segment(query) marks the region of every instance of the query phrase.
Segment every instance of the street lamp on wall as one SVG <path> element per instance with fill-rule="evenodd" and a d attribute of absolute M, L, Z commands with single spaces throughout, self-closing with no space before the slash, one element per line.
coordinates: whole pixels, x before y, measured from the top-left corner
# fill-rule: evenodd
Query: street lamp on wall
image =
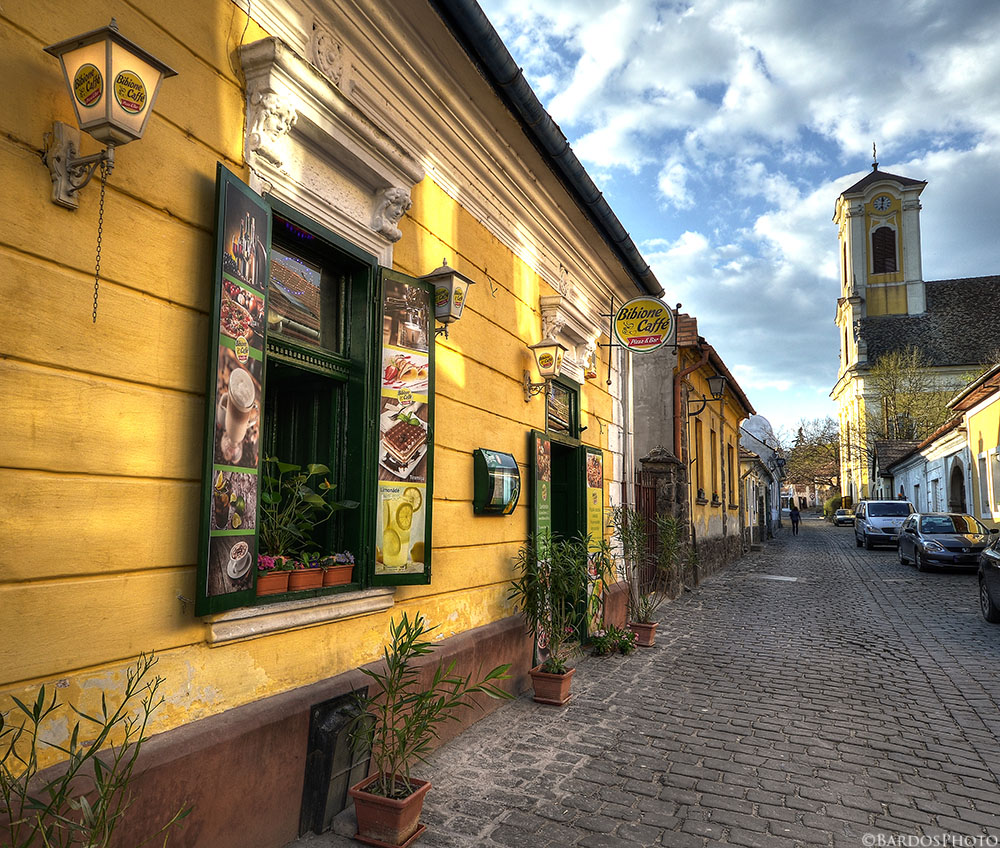
<path fill-rule="evenodd" d="M 531 398 L 545 390 L 550 380 L 559 376 L 564 355 L 568 349 L 562 344 L 550 336 L 533 345 L 529 345 L 528 349 L 533 352 L 539 374 L 543 380 L 538 383 L 532 383 L 530 372 L 526 370 L 523 373 L 523 381 L 525 396 L 525 402 L 530 402 Z"/>
<path fill-rule="evenodd" d="M 79 204 L 78 193 L 91 179 L 97 168 L 101 167 L 104 180 L 113 167 L 115 147 L 141 138 L 150 117 L 162 80 L 177 73 L 121 34 L 113 17 L 109 25 L 46 47 L 44 51 L 59 59 L 79 129 L 55 121 L 43 156 L 52 178 L 52 202 L 75 210 Z M 106 146 L 101 153 L 79 157 L 80 129 Z"/>
<path fill-rule="evenodd" d="M 721 400 L 724 394 L 726 383 L 726 377 L 721 375 L 714 375 L 707 378 L 711 399 L 717 400 Z M 687 415 L 692 416 L 698 415 L 702 412 L 709 401 L 707 396 L 700 399 L 700 406 L 694 411 L 689 410 Z M 692 401 L 688 400 L 688 405 L 699 402 L 699 400 Z"/>
<path fill-rule="evenodd" d="M 469 287 L 476 282 L 448 266 L 446 259 L 440 267 L 420 278 L 434 285 L 435 318 L 445 326 L 436 328 L 435 334 L 443 333 L 448 338 L 448 325 L 462 318 Z"/>

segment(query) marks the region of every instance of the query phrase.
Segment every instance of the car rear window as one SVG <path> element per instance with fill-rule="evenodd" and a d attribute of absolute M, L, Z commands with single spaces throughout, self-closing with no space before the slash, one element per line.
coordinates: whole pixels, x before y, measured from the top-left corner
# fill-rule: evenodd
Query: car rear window
<path fill-rule="evenodd" d="M 975 519 L 970 516 L 960 515 L 953 516 L 928 516 L 921 520 L 920 528 L 922 532 L 930 534 L 950 534 L 954 533 L 965 534 L 982 534 L 982 528 Z"/>
<path fill-rule="evenodd" d="M 894 502 L 890 503 L 872 503 L 868 505 L 868 514 L 871 516 L 886 517 L 907 517 L 913 510 L 909 503 L 905 502 Z"/>

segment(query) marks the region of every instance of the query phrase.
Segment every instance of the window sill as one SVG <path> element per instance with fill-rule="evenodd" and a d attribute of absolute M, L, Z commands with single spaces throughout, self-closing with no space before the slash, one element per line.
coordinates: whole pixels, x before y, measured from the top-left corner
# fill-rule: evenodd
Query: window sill
<path fill-rule="evenodd" d="M 323 624 L 354 616 L 384 611 L 393 607 L 395 587 L 378 587 L 372 589 L 299 599 L 236 609 L 205 618 L 207 632 L 206 641 L 211 647 L 299 628 Z"/>
<path fill-rule="evenodd" d="M 736 510 L 739 508 L 738 504 L 729 503 L 728 505 L 728 509 L 732 510 Z"/>
<path fill-rule="evenodd" d="M 717 499 L 713 499 L 711 502 L 711 506 L 714 508 L 723 506 L 721 501 Z"/>
<path fill-rule="evenodd" d="M 705 505 L 709 503 L 708 499 L 698 497 L 700 498 L 696 498 L 696 503 L 699 505 Z"/>

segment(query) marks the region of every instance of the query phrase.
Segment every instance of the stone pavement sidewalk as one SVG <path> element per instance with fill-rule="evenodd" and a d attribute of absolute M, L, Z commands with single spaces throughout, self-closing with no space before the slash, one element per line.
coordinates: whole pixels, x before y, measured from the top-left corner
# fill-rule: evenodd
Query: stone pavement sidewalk
<path fill-rule="evenodd" d="M 895 551 L 859 551 L 850 530 L 810 521 L 793 538 L 788 531 L 663 609 L 656 645 L 628 657 L 587 658 L 578 665 L 572 701 L 562 709 L 537 705 L 527 695 L 495 712 L 434 754 L 418 775 L 432 781 L 422 819 L 429 827 L 417 844 L 426 848 L 470 846 L 626 848 L 637 846 L 824 846 L 933 845 L 918 837 L 949 834 L 949 845 L 996 845 L 1000 839 L 1000 743 L 1000 631 L 978 616 L 974 574 L 919 573 L 896 562 Z M 353 816 L 349 809 L 338 820 L 335 832 L 296 840 L 295 848 L 352 846 Z"/>

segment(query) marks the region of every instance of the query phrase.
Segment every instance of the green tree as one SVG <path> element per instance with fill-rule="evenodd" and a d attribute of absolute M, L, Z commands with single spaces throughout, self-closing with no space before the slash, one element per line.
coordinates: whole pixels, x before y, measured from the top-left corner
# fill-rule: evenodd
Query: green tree
<path fill-rule="evenodd" d="M 841 442 L 838 424 L 834 419 L 829 417 L 800 421 L 795 436 L 785 448 L 786 458 L 785 477 L 790 483 L 809 485 L 816 483 L 829 484 L 840 472 L 840 448 Z"/>

